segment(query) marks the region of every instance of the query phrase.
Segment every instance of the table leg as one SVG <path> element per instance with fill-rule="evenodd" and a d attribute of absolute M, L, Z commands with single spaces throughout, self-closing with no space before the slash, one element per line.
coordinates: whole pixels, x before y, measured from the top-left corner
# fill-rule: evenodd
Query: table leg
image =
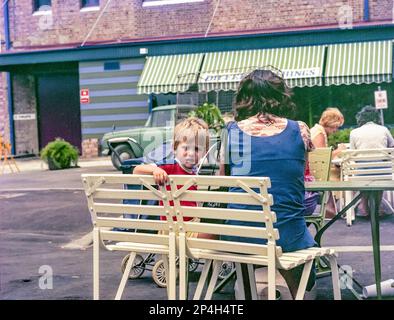
<path fill-rule="evenodd" d="M 370 212 L 372 239 L 373 251 L 374 261 L 375 277 L 377 292 L 377 298 L 380 299 L 382 298 L 381 293 L 381 272 L 380 249 L 380 241 L 379 218 L 379 210 L 378 206 L 380 193 L 379 191 L 369 191 L 368 194 L 368 204 Z"/>
<path fill-rule="evenodd" d="M 326 224 L 317 232 L 314 238 L 314 239 L 318 245 L 318 247 L 321 247 L 321 238 L 324 232 L 348 210 L 358 202 L 358 201 L 361 197 L 361 193 L 360 193 L 349 203 L 339 212 Z"/>

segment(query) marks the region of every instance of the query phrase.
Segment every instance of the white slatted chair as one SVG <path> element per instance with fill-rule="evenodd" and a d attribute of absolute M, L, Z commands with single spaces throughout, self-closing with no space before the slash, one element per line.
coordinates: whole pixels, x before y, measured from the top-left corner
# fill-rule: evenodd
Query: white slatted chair
<path fill-rule="evenodd" d="M 99 300 L 99 259 L 100 243 L 106 250 L 129 252 L 130 256 L 117 291 L 115 299 L 120 300 L 137 252 L 142 253 L 152 253 L 162 255 L 164 261 L 167 278 L 168 299 L 176 299 L 176 239 L 173 223 L 168 206 L 168 193 L 163 187 L 159 190 L 155 189 L 153 177 L 145 175 L 99 174 L 83 174 L 82 178 L 93 225 L 93 265 L 94 299 Z M 123 199 L 150 200 L 163 200 L 163 206 L 153 206 L 121 203 Z M 167 221 L 134 219 L 124 218 L 122 214 L 141 214 L 153 216 L 167 216 Z M 148 190 L 123 190 L 124 185 L 143 185 Z M 135 232 L 113 231 L 113 228 L 129 229 L 138 230 Z"/>
<path fill-rule="evenodd" d="M 393 171 L 394 173 L 394 148 L 386 148 L 384 149 L 363 149 L 355 150 L 351 149 L 343 151 L 341 154 L 342 159 L 341 168 L 341 179 L 345 181 L 363 180 L 367 180 L 371 181 L 376 180 L 393 180 L 394 178 Z M 346 222 L 348 226 L 352 226 L 352 222 L 355 218 L 354 207 L 346 212 Z M 353 196 L 351 191 L 345 191 L 345 206 L 350 202 Z M 382 201 L 387 201 L 383 199 Z M 391 206 L 388 202 L 387 204 Z"/>
<path fill-rule="evenodd" d="M 341 299 L 340 292 L 336 254 L 331 248 L 311 248 L 294 252 L 282 253 L 282 249 L 275 244 L 280 235 L 273 225 L 276 220 L 275 213 L 270 210 L 273 200 L 271 195 L 266 191 L 270 186 L 269 178 L 258 177 L 194 176 L 170 176 L 171 193 L 174 199 L 174 208 L 178 223 L 179 251 L 179 273 L 180 299 L 187 299 L 187 262 L 188 258 L 202 259 L 206 261 L 193 299 L 200 299 L 204 285 L 207 280 L 210 267 L 213 263 L 213 271 L 205 297 L 210 300 L 216 283 L 220 265 L 224 261 L 236 263 L 237 277 L 242 282 L 240 267 L 241 263 L 247 264 L 252 291 L 252 298 L 257 299 L 256 285 L 253 265 L 268 266 L 268 299 L 275 300 L 276 278 L 275 280 L 276 269 L 290 270 L 300 265 L 304 265 L 303 271 L 296 299 L 303 299 L 310 271 L 315 257 L 327 256 L 331 265 L 334 293 L 335 299 Z M 237 203 L 261 206 L 261 210 L 239 210 L 224 208 L 182 206 L 180 201 L 208 201 L 214 203 Z M 266 245 L 245 242 L 218 240 L 186 237 L 186 232 L 195 232 L 216 235 L 221 235 L 262 239 L 268 239 Z M 265 223 L 265 227 L 256 227 L 221 224 L 212 220 L 212 223 L 201 223 L 183 220 L 184 216 L 212 219 L 236 220 L 246 222 L 252 222 Z M 221 187 L 237 187 L 242 188 L 244 192 L 232 193 L 216 191 L 186 190 L 193 185 L 197 185 L 199 189 L 210 185 L 213 189 Z M 180 185 L 184 186 L 178 189 Z"/>
<path fill-rule="evenodd" d="M 308 154 L 308 158 L 310 170 L 311 174 L 315 177 L 316 181 L 328 181 L 330 172 L 332 149 L 333 148 L 330 147 L 326 148 L 317 148 Z M 305 217 L 306 222 L 311 223 L 315 226 L 317 232 L 324 226 L 324 222 L 326 213 L 326 208 L 330 193 L 327 191 L 321 193 L 320 209 L 318 213 L 310 215 Z"/>

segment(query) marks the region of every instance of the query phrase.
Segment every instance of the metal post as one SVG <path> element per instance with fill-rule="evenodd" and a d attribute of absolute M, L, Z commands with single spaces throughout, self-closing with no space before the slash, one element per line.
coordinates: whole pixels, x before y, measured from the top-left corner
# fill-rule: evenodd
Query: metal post
<path fill-rule="evenodd" d="M 12 85 L 10 73 L 6 71 L 7 92 L 8 106 L 9 126 L 9 130 L 11 149 L 11 154 L 15 154 L 15 135 L 14 131 L 13 108 L 13 104 Z M 10 33 L 9 26 L 9 0 L 5 0 L 7 1 L 3 5 L 4 30 L 5 38 L 5 48 L 8 52 L 11 47 Z"/>
<path fill-rule="evenodd" d="M 384 120 L 383 109 L 380 109 L 381 124 L 382 125 L 384 126 Z M 381 87 L 379 85 L 378 87 L 378 91 L 381 91 Z"/>

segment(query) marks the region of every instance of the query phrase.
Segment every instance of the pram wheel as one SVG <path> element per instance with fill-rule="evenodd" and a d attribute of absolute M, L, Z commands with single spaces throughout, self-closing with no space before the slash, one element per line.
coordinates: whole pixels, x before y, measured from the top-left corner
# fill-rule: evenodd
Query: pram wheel
<path fill-rule="evenodd" d="M 199 260 L 197 259 L 193 259 L 189 258 L 188 265 L 188 270 L 189 272 L 193 272 L 197 269 L 199 264 Z"/>
<path fill-rule="evenodd" d="M 156 262 L 152 270 L 152 277 L 154 281 L 158 286 L 163 288 L 166 287 L 166 273 L 163 260 L 160 260 Z"/>
<path fill-rule="evenodd" d="M 145 270 L 145 265 L 143 257 L 141 255 L 137 254 L 134 261 L 129 275 L 129 279 L 136 279 L 140 277 L 141 277 Z M 130 253 L 123 258 L 121 265 L 121 270 L 123 274 L 130 256 Z"/>
<path fill-rule="evenodd" d="M 235 264 L 232 262 L 226 262 L 226 261 L 221 264 L 218 276 L 219 279 L 222 280 L 226 278 L 232 271 L 235 267 Z"/>
<path fill-rule="evenodd" d="M 163 287 L 163 288 L 167 286 L 166 283 L 166 273 L 163 260 L 158 260 L 154 265 L 152 271 L 152 277 L 154 281 L 159 287 Z M 178 268 L 178 259 L 177 257 L 176 265 Z M 178 271 L 177 269 L 176 277 L 178 277 Z"/>

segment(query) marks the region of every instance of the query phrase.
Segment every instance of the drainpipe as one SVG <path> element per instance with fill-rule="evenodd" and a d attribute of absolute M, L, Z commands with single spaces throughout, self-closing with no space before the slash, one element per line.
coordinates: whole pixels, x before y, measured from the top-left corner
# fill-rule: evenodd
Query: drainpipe
<path fill-rule="evenodd" d="M 13 109 L 13 105 L 12 86 L 10 73 L 6 71 L 7 91 L 8 105 L 9 123 L 10 139 L 11 148 L 11 153 L 15 155 L 15 145 L 14 132 Z M 9 24 L 9 0 L 6 0 L 6 2 L 3 6 L 4 27 L 5 41 L 5 47 L 8 52 L 11 47 L 10 35 Z"/>
<path fill-rule="evenodd" d="M 364 22 L 368 22 L 370 20 L 369 13 L 369 0 L 364 0 L 364 15 L 363 20 Z"/>

